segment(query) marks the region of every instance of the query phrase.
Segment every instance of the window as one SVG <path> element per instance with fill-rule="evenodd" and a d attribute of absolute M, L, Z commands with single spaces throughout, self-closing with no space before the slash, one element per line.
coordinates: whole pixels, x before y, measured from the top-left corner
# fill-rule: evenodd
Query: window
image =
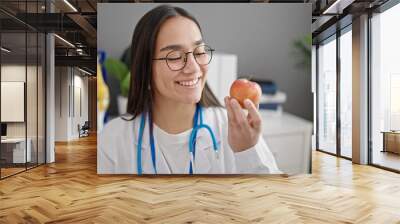
<path fill-rule="evenodd" d="M 371 131 L 372 150 L 371 154 L 372 164 L 373 164 L 396 170 L 400 170 L 400 151 L 392 150 L 388 150 L 387 144 L 395 143 L 394 149 L 399 149 L 400 145 L 396 139 L 400 139 L 400 133 L 391 133 L 391 131 L 400 131 L 400 65 L 399 61 L 400 43 L 400 31 L 398 28 L 398 23 L 400 20 L 400 3 L 381 13 L 374 14 L 371 20 L 371 90 L 370 109 Z"/>
<path fill-rule="evenodd" d="M 348 26 L 342 33 L 340 37 L 340 123 L 340 144 L 341 142 L 340 150 L 340 154 L 345 157 L 352 158 L 352 37 L 351 26 Z"/>
<path fill-rule="evenodd" d="M 318 52 L 318 123 L 318 149 L 324 151 L 336 154 L 336 38 L 335 34 L 325 42 L 319 45 Z"/>

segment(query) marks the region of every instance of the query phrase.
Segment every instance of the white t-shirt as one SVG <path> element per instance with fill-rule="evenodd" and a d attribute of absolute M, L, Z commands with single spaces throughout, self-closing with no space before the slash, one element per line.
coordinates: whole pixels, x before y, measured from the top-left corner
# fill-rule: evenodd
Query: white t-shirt
<path fill-rule="evenodd" d="M 190 162 L 190 154 L 188 149 L 186 146 L 191 133 L 192 129 L 183 132 L 178 134 L 170 134 L 161 129 L 156 125 L 154 124 L 153 128 L 155 139 L 157 139 L 158 144 L 157 145 L 160 152 L 163 156 L 168 167 L 171 173 L 178 173 L 184 170 L 188 169 L 188 165 Z"/>

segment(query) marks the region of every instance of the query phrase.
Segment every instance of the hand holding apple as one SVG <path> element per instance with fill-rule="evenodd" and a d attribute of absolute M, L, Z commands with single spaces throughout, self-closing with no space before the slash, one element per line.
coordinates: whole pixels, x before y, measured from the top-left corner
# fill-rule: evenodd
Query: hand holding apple
<path fill-rule="evenodd" d="M 230 97 L 235 98 L 239 103 L 242 108 L 245 108 L 244 103 L 245 98 L 246 99 L 250 99 L 258 108 L 258 106 L 260 99 L 262 93 L 261 88 L 258 83 L 250 81 L 246 79 L 236 79 L 232 84 L 230 90 Z"/>
<path fill-rule="evenodd" d="M 228 119 L 228 142 L 234 152 L 239 152 L 244 151 L 256 145 L 262 130 L 262 120 L 257 108 L 261 94 L 261 87 L 256 83 L 251 82 L 247 80 L 238 79 L 233 83 L 230 90 L 231 97 L 225 97 L 225 104 L 227 109 Z M 248 114 L 246 115 L 242 108 L 248 109 Z"/>

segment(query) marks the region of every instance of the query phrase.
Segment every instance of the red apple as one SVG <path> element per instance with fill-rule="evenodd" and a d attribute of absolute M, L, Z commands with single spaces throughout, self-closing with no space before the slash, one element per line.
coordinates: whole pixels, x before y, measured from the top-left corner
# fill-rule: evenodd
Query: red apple
<path fill-rule="evenodd" d="M 230 90 L 230 97 L 235 98 L 240 104 L 242 108 L 246 108 L 244 106 L 244 101 L 245 99 L 249 99 L 256 105 L 260 104 L 259 103 L 262 92 L 261 88 L 258 83 L 250 81 L 246 79 L 236 79 L 232 84 Z"/>

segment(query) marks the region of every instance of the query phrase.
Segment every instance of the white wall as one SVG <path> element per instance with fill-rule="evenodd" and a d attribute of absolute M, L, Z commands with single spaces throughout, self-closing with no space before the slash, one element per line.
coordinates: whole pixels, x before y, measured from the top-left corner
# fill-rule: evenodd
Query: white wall
<path fill-rule="evenodd" d="M 26 68 L 27 70 L 29 75 L 33 68 L 34 67 L 30 66 L 25 67 L 25 65 L 13 64 L 9 64 L 7 65 L 2 65 L 1 68 L 1 81 L 4 82 L 26 82 L 25 78 L 26 74 Z M 25 135 L 25 126 L 24 122 L 9 122 L 8 125 L 8 136 L 11 137 L 24 137 Z M 9 108 L 1 108 L 3 114 L 5 112 L 2 110 L 9 110 Z M 6 97 L 8 96 L 2 96 L 2 98 Z M 24 111 L 24 108 L 21 109 Z"/>
<path fill-rule="evenodd" d="M 20 118 L 22 115 L 22 121 L 14 122 L 7 122 L 7 137 L 11 138 L 15 137 L 19 138 L 27 136 L 31 143 L 29 146 L 32 152 L 32 161 L 35 162 L 37 157 L 39 163 L 44 163 L 45 155 L 45 141 L 44 137 L 45 133 L 45 125 L 44 102 L 45 98 L 44 81 L 44 74 L 41 66 L 20 64 L 21 63 L 6 63 L 1 66 L 2 86 L 3 87 L 4 82 L 24 82 L 26 86 L 18 90 L 13 90 L 19 92 L 14 94 L 23 94 L 20 98 L 21 102 L 15 101 L 18 99 L 13 99 L 8 106 L 3 104 L 7 101 L 2 101 L 1 106 L 2 113 L 9 113 L 20 114 Z M 2 88 L 2 99 L 11 97 L 6 95 L 11 93 Z M 18 108 L 17 106 L 12 104 L 20 104 Z M 26 112 L 26 120 L 24 115 Z"/>
<path fill-rule="evenodd" d="M 1 110 L 1 122 L 24 122 L 24 104 L 25 82 L 5 82 L 1 81 L 1 108 L 5 108 Z"/>
<path fill-rule="evenodd" d="M 71 132 L 72 138 L 77 138 L 79 137 L 78 128 L 78 124 L 83 125 L 85 121 L 88 121 L 88 79 L 89 78 L 80 76 L 81 72 L 75 69 L 74 72 L 74 80 L 73 84 L 74 88 L 73 96 L 71 96 L 74 101 L 74 106 L 72 116 L 73 120 L 72 118 Z M 77 76 L 77 72 L 79 72 L 78 74 Z"/>
<path fill-rule="evenodd" d="M 224 105 L 224 97 L 229 95 L 230 87 L 231 85 L 237 77 L 237 56 L 232 54 L 222 54 L 218 53 L 213 56 L 213 62 L 209 66 L 207 77 L 207 82 L 212 91 L 215 95 L 221 104 Z"/>
<path fill-rule="evenodd" d="M 55 112 L 56 128 L 55 141 L 68 141 L 79 138 L 78 124 L 83 125 L 88 119 L 88 78 L 81 75 L 84 74 L 75 68 L 69 67 L 56 67 L 56 76 L 55 107 Z M 80 105 L 82 111 L 80 112 Z"/>
<path fill-rule="evenodd" d="M 36 67 L 32 66 L 28 66 L 17 64 L 9 64 L 1 66 L 1 81 L 8 82 L 6 81 L 16 82 L 14 81 L 21 82 L 26 82 L 25 77 L 26 79 L 26 72 L 28 75 L 28 81 L 30 85 L 36 85 L 36 81 L 31 80 L 29 79 L 31 74 L 36 74 Z M 26 122 L 7 122 L 7 137 L 25 137 L 25 130 Z M 32 108 L 27 109 L 28 133 L 28 137 L 36 128 L 36 113 L 32 113 Z M 27 107 L 36 100 L 36 88 L 27 88 Z M 1 110 L 8 110 L 11 108 L 1 108 Z M 35 102 L 32 107 L 37 107 Z M 21 109 L 24 110 L 24 108 Z"/>
<path fill-rule="evenodd" d="M 68 141 L 68 127 L 67 122 L 69 114 L 68 113 L 68 99 L 69 101 L 68 92 L 69 80 L 68 71 L 68 67 L 56 67 L 55 70 L 55 109 L 55 141 Z"/>

